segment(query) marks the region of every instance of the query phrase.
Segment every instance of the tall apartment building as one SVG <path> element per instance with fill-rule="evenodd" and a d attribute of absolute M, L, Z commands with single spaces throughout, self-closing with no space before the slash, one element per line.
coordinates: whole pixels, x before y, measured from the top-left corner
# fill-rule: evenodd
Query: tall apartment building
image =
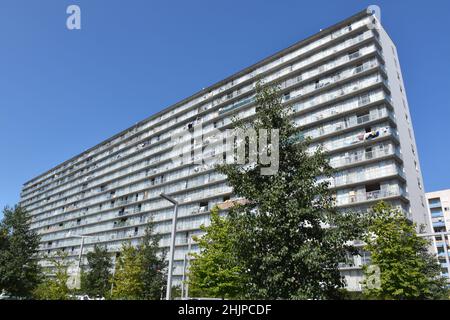
<path fill-rule="evenodd" d="M 433 232 L 438 233 L 447 233 L 450 229 L 450 189 L 449 189 L 426 193 L 432 225 Z M 438 257 L 442 270 L 442 274 L 447 277 L 449 277 L 450 264 L 449 261 L 449 256 L 448 252 L 450 244 L 448 235 L 435 236 L 435 244 Z"/>
<path fill-rule="evenodd" d="M 62 249 L 75 259 L 79 253 L 80 239 L 71 235 L 90 235 L 86 239 L 83 254 L 92 249 L 94 244 L 103 244 L 111 251 L 118 251 L 124 241 L 138 242 L 150 217 L 156 222 L 156 231 L 162 234 L 161 247 L 169 246 L 173 206 L 159 196 L 163 192 L 172 196 L 180 202 L 174 268 L 175 282 L 180 280 L 183 273 L 183 261 L 188 251 L 189 238 L 200 233 L 199 226 L 209 222 L 209 210 L 216 204 L 221 204 L 225 211 L 234 197 L 225 176 L 218 174 L 210 164 L 199 165 L 178 156 L 173 145 L 183 143 L 194 151 L 208 143 L 209 149 L 218 142 L 212 130 L 230 128 L 232 116 L 250 117 L 255 113 L 254 87 L 258 80 L 268 83 L 281 83 L 283 103 L 293 106 L 293 118 L 305 136 L 312 137 L 311 151 L 320 145 L 326 150 L 331 163 L 338 171 L 331 183 L 339 208 L 365 210 L 379 200 L 385 200 L 404 211 L 411 220 L 430 226 L 411 120 L 396 48 L 389 36 L 368 11 L 364 10 L 243 70 L 144 120 L 25 183 L 21 195 L 21 203 L 32 215 L 32 227 L 42 235 L 41 252 L 50 254 Z M 370 259 L 363 253 L 352 262 L 341 266 L 351 289 L 359 289 L 361 265 Z M 193 139 L 193 127 L 201 125 L 205 138 L 202 143 Z M 199 249 L 193 244 L 192 251 Z"/>

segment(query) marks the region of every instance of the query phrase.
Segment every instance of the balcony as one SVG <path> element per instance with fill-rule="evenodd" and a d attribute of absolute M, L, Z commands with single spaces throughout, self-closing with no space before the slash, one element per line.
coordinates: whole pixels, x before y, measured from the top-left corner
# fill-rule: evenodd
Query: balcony
<path fill-rule="evenodd" d="M 362 203 L 380 200 L 385 198 L 400 197 L 407 197 L 407 193 L 399 189 L 394 190 L 378 190 L 364 193 L 342 196 L 336 199 L 336 206 L 347 206 L 358 205 Z"/>
<path fill-rule="evenodd" d="M 438 248 L 443 247 L 444 247 L 444 242 L 442 241 L 436 241 L 436 247 L 440 247 Z M 449 247 L 449 245 L 447 242 L 447 247 Z"/>
<path fill-rule="evenodd" d="M 309 148 L 313 152 L 319 145 L 322 146 L 324 151 L 330 153 L 334 153 L 346 150 L 355 149 L 356 147 L 364 145 L 373 141 L 381 141 L 388 137 L 392 137 L 398 141 L 398 135 L 395 129 L 389 126 L 384 126 L 386 127 L 381 127 L 373 131 L 366 133 L 363 129 L 359 133 L 355 133 L 344 135 L 335 139 L 329 140 L 322 143 L 316 143 L 316 145 L 312 144 Z"/>
<path fill-rule="evenodd" d="M 309 136 L 312 140 L 328 138 L 331 135 L 349 131 L 363 125 L 383 119 L 388 118 L 390 119 L 392 123 L 395 123 L 394 115 L 386 109 L 382 109 L 378 111 L 378 112 L 357 117 L 348 117 L 341 121 L 335 123 L 326 127 L 321 127 L 306 131 L 303 132 L 305 136 Z"/>
<path fill-rule="evenodd" d="M 397 149 L 392 146 L 388 147 L 381 149 L 377 149 L 370 151 L 366 151 L 362 150 L 358 152 L 352 154 L 348 154 L 344 157 L 340 158 L 336 158 L 330 161 L 330 165 L 335 168 L 345 167 L 346 166 L 350 166 L 359 163 L 372 160 L 394 155 L 401 159 L 401 156 Z"/>
<path fill-rule="evenodd" d="M 441 221 L 437 222 L 433 222 L 432 224 L 433 228 L 438 228 L 445 227 L 445 222 L 440 222 Z"/>
<path fill-rule="evenodd" d="M 443 217 L 443 213 L 442 211 L 438 211 L 434 212 L 432 210 L 431 215 L 434 219 L 435 218 Z"/>
<path fill-rule="evenodd" d="M 330 184 L 329 185 L 330 188 L 335 188 L 364 183 L 368 181 L 383 179 L 396 175 L 405 179 L 404 174 L 396 165 L 392 164 L 386 167 L 378 168 L 365 168 L 363 171 L 359 170 L 349 170 L 349 172 L 344 171 L 339 173 L 335 178 L 329 179 Z M 377 196 L 375 195 L 369 196 L 369 198 Z"/>
<path fill-rule="evenodd" d="M 441 202 L 439 201 L 437 202 L 429 202 L 429 206 L 430 210 L 432 208 L 441 208 Z"/>

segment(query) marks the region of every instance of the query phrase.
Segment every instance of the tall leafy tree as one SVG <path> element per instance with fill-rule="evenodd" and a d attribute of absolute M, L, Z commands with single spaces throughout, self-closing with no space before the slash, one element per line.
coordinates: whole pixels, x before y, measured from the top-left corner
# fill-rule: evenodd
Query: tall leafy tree
<path fill-rule="evenodd" d="M 87 253 L 86 257 L 88 264 L 88 269 L 83 273 L 81 288 L 82 286 L 82 291 L 90 296 L 99 296 L 106 297 L 109 293 L 111 282 L 111 272 L 112 266 L 111 257 L 106 248 L 95 244 L 94 250 Z"/>
<path fill-rule="evenodd" d="M 256 97 L 256 113 L 252 122 L 236 121 L 234 126 L 245 133 L 252 129 L 256 130 L 256 139 L 250 142 L 254 143 L 261 138 L 261 129 L 279 129 L 278 169 L 274 174 L 262 175 L 260 170 L 265 167 L 260 161 L 251 165 L 223 164 L 218 167 L 219 172 L 227 175 L 229 184 L 233 187 L 235 195 L 247 199 L 248 203 L 237 206 L 230 211 L 230 220 L 233 227 L 234 245 L 238 258 L 246 272 L 246 295 L 251 298 L 313 299 L 336 298 L 340 295 L 340 290 L 345 284 L 338 267 L 338 263 L 345 260 L 346 252 L 354 250 L 347 241 L 358 238 L 362 230 L 358 214 L 337 212 L 329 185 L 325 180 L 318 180 L 318 177 L 329 178 L 333 172 L 321 148 L 308 153 L 309 139 L 302 139 L 290 116 L 292 109 L 282 106 L 278 88 L 258 85 Z M 276 141 L 269 136 L 269 145 L 276 146 Z M 250 158 L 251 154 L 247 150 L 246 157 Z"/>
<path fill-rule="evenodd" d="M 365 294 L 370 297 L 380 299 L 448 299 L 447 281 L 440 275 L 440 268 L 437 258 L 429 252 L 429 242 L 416 233 L 416 224 L 407 219 L 402 212 L 381 201 L 373 207 L 367 234 L 365 238 L 366 245 L 365 249 L 371 253 L 371 264 L 379 268 L 379 279 L 372 282 L 368 280 L 374 276 L 373 271 L 365 267 L 367 280 L 365 282 Z"/>
<path fill-rule="evenodd" d="M 147 225 L 142 242 L 138 249 L 142 257 L 142 276 L 141 274 L 142 282 L 142 298 L 149 300 L 159 300 L 164 292 L 165 281 L 167 276 L 166 274 L 167 270 L 166 253 L 165 249 L 162 253 L 159 247 L 159 242 L 161 238 L 161 235 L 154 232 L 154 224 L 151 220 Z"/>
<path fill-rule="evenodd" d="M 135 300 L 142 299 L 143 293 L 142 274 L 143 274 L 142 270 L 143 265 L 142 260 L 142 255 L 138 249 L 129 244 L 124 244 L 119 256 L 116 260 L 115 273 L 112 282 L 113 286 L 112 295 L 111 295 L 113 299 Z"/>
<path fill-rule="evenodd" d="M 194 296 L 229 298 L 238 298 L 242 296 L 244 279 L 244 273 L 242 268 L 234 251 L 232 233 L 232 227 L 230 219 L 225 216 L 220 216 L 218 207 L 214 207 L 211 211 L 211 222 L 209 226 L 202 225 L 201 229 L 205 234 L 201 237 L 195 237 L 194 240 L 199 244 L 200 252 L 192 255 L 193 260 L 189 269 L 189 283 L 191 295 Z"/>
<path fill-rule="evenodd" d="M 7 207 L 3 210 L 3 219 L 0 223 L 0 291 L 4 290 L 14 296 L 27 297 L 31 297 L 33 289 L 37 286 L 40 280 L 40 269 L 36 259 L 38 251 L 40 238 L 36 232 L 30 230 L 30 218 L 26 211 L 18 205 L 13 208 Z"/>
<path fill-rule="evenodd" d="M 68 282 L 70 277 L 68 271 L 70 264 L 67 258 L 67 253 L 62 252 L 58 252 L 55 256 L 46 257 L 50 264 L 50 266 L 46 272 L 46 276 L 41 283 L 37 286 L 33 292 L 34 299 L 42 300 L 67 300 L 71 299 L 71 291 L 68 286 Z"/>

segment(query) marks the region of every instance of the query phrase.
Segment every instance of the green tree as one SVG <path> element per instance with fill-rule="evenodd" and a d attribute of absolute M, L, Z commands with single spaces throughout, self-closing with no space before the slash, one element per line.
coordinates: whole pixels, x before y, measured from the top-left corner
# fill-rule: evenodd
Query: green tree
<path fill-rule="evenodd" d="M 142 242 L 138 248 L 139 251 L 142 256 L 142 276 L 141 274 L 142 282 L 142 298 L 149 300 L 159 300 L 161 297 L 165 289 L 166 273 L 167 270 L 166 253 L 165 249 L 161 252 L 159 248 L 159 242 L 162 236 L 154 233 L 154 224 L 151 220 L 147 225 Z"/>
<path fill-rule="evenodd" d="M 69 277 L 68 270 L 70 263 L 67 258 L 67 253 L 59 252 L 53 256 L 47 257 L 48 262 L 49 260 L 50 266 L 46 271 L 47 276 L 45 278 L 36 288 L 33 293 L 34 297 L 39 300 L 67 300 L 71 299 L 71 291 L 68 286 Z"/>
<path fill-rule="evenodd" d="M 4 290 L 13 296 L 30 297 L 33 291 L 38 284 L 40 280 L 41 271 L 37 262 L 36 256 L 38 251 L 40 238 L 35 231 L 30 230 L 30 218 L 26 211 L 19 206 L 12 208 L 6 207 L 3 211 L 4 218 L 0 223 L 0 292 Z"/>
<path fill-rule="evenodd" d="M 374 282 L 368 280 L 364 281 L 365 287 L 364 293 L 370 297 L 378 299 L 448 299 L 448 291 L 446 287 L 446 281 L 440 274 L 440 267 L 435 256 L 429 253 L 429 242 L 416 234 L 416 224 L 407 219 L 401 211 L 381 201 L 373 207 L 367 234 L 365 238 L 366 245 L 365 249 L 371 253 L 371 264 L 378 267 L 380 271 L 378 285 L 374 285 Z M 366 278 L 368 279 L 373 276 L 372 271 L 365 267 Z"/>
<path fill-rule="evenodd" d="M 319 148 L 309 153 L 310 139 L 304 139 L 290 117 L 292 109 L 282 106 L 278 88 L 258 85 L 256 97 L 256 113 L 251 123 L 235 119 L 235 128 L 247 133 L 254 129 L 257 137 L 245 144 L 256 143 L 261 137 L 259 129 L 279 130 L 278 170 L 274 174 L 262 175 L 260 170 L 265 167 L 260 162 L 245 166 L 234 163 L 229 163 L 218 166 L 218 171 L 228 176 L 228 184 L 233 187 L 235 195 L 249 200 L 249 202 L 235 207 L 230 211 L 230 220 L 233 227 L 234 247 L 239 260 L 243 265 L 248 281 L 245 287 L 248 298 L 314 299 L 335 298 L 340 296 L 340 290 L 345 284 L 338 267 L 338 263 L 345 260 L 346 253 L 355 249 L 347 244 L 349 240 L 357 239 L 363 230 L 359 214 L 347 212 L 337 212 L 328 182 L 317 178 L 329 178 L 333 172 L 323 151 Z M 277 139 L 268 137 L 271 147 L 276 147 Z M 276 151 L 269 150 L 268 154 L 276 159 Z M 251 154 L 248 150 L 245 157 L 250 158 Z"/>
<path fill-rule="evenodd" d="M 113 288 L 111 297 L 114 299 L 135 300 L 142 299 L 143 293 L 143 285 L 142 281 L 143 267 L 143 261 L 141 252 L 130 244 L 124 244 L 119 256 L 116 260 L 116 266 L 115 273 L 112 280 Z"/>
<path fill-rule="evenodd" d="M 195 237 L 194 240 L 199 243 L 200 253 L 191 254 L 194 259 L 191 263 L 189 270 L 189 283 L 191 296 L 204 297 L 237 298 L 241 297 L 244 274 L 234 251 L 232 235 L 232 226 L 230 220 L 226 217 L 220 216 L 218 207 L 214 207 L 211 211 L 211 224 L 208 226 L 201 225 L 201 229 L 205 234 L 201 237 Z"/>
<path fill-rule="evenodd" d="M 88 264 L 88 270 L 85 270 L 83 273 L 81 285 L 81 291 L 87 294 L 92 297 L 99 296 L 104 297 L 108 295 L 109 293 L 111 282 L 111 272 L 112 264 L 110 254 L 105 247 L 95 245 L 94 250 L 87 253 L 86 257 Z"/>

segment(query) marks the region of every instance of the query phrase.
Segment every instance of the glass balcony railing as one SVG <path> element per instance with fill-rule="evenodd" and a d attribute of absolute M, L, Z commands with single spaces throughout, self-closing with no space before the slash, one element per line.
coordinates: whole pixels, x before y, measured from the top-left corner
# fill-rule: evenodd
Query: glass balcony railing
<path fill-rule="evenodd" d="M 327 152 L 334 152 L 339 149 L 349 147 L 347 146 L 352 146 L 356 147 L 363 143 L 367 141 L 375 141 L 382 137 L 392 136 L 397 137 L 397 135 L 394 129 L 388 126 L 383 126 L 366 133 L 364 129 L 359 132 L 347 134 L 348 135 L 339 136 L 334 139 L 327 140 L 321 143 L 316 143 L 311 145 L 308 149 L 312 152 L 320 145 Z"/>
<path fill-rule="evenodd" d="M 336 200 L 336 205 L 341 206 L 356 204 L 360 202 L 373 201 L 396 196 L 407 196 L 406 192 L 397 188 L 393 188 L 392 190 L 380 190 L 362 193 L 358 193 L 353 195 L 349 194 L 344 196 L 339 196 Z"/>
<path fill-rule="evenodd" d="M 432 222 L 432 225 L 434 228 L 445 227 L 445 222 Z"/>
<path fill-rule="evenodd" d="M 367 151 L 361 150 L 351 154 L 349 154 L 341 158 L 335 158 L 330 161 L 330 165 L 335 168 L 339 168 L 340 167 L 354 164 L 391 155 L 396 155 L 400 158 L 400 153 L 392 145 L 381 149 L 375 149 L 371 151 Z"/>
<path fill-rule="evenodd" d="M 431 212 L 431 216 L 434 218 L 441 217 L 443 217 L 443 212 L 441 211 L 437 211 L 435 212 Z"/>
<path fill-rule="evenodd" d="M 394 164 L 393 164 L 378 168 L 380 167 L 370 168 L 366 168 L 363 170 L 352 170 L 340 172 L 337 177 L 332 178 L 328 180 L 330 184 L 328 185 L 333 188 L 350 184 L 361 183 L 371 180 L 385 177 L 394 175 L 396 174 L 400 176 L 404 177 L 404 173 Z"/>
<path fill-rule="evenodd" d="M 442 241 L 436 241 L 436 247 L 444 247 L 444 242 Z M 450 249 L 450 244 L 448 243 L 447 242 L 447 247 L 449 247 Z"/>
<path fill-rule="evenodd" d="M 395 121 L 394 116 L 392 112 L 387 111 L 387 109 L 382 109 L 377 112 L 358 117 L 355 116 L 346 118 L 347 119 L 330 124 L 326 126 L 321 126 L 321 127 L 303 131 L 303 134 L 313 139 L 317 138 L 337 132 L 356 127 L 369 122 L 388 117 L 394 121 Z"/>
<path fill-rule="evenodd" d="M 440 200 L 439 202 L 435 202 L 431 203 L 430 201 L 429 206 L 431 208 L 440 208 L 441 206 Z"/>
<path fill-rule="evenodd" d="M 364 95 L 364 103 L 360 103 L 363 101 L 363 97 L 361 96 L 354 98 L 349 99 L 339 104 L 326 109 L 315 112 L 305 115 L 296 118 L 296 123 L 300 126 L 305 126 L 312 123 L 325 120 L 331 117 L 335 117 L 340 114 L 354 110 L 374 102 L 381 101 L 387 97 L 383 91 L 375 91 Z"/>

